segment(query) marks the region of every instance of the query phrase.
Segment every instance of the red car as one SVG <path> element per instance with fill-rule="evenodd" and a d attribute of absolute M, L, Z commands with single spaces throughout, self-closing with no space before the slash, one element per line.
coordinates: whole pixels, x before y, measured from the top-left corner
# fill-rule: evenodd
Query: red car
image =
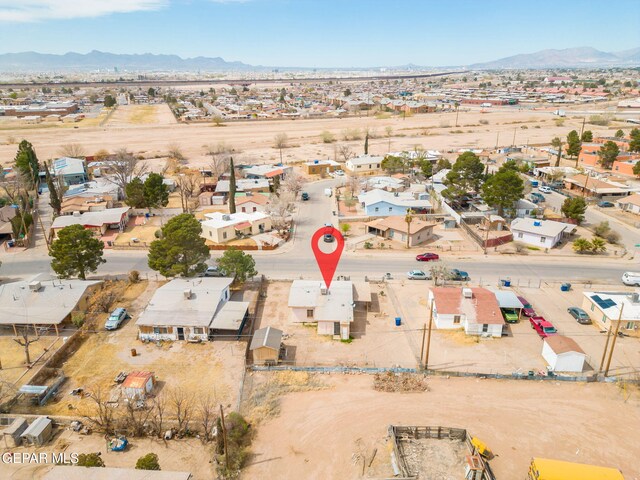
<path fill-rule="evenodd" d="M 534 328 L 541 338 L 557 334 L 557 331 L 553 325 L 541 316 L 530 317 L 530 322 L 533 330 Z"/>
<path fill-rule="evenodd" d="M 416 256 L 416 260 L 419 261 L 424 261 L 426 262 L 431 261 L 435 261 L 439 260 L 439 255 L 434 253 L 424 253 Z"/>
<path fill-rule="evenodd" d="M 518 296 L 517 298 L 522 304 L 524 308 L 522 310 L 523 315 L 527 317 L 532 317 L 537 316 L 532 306 L 524 297 Z"/>

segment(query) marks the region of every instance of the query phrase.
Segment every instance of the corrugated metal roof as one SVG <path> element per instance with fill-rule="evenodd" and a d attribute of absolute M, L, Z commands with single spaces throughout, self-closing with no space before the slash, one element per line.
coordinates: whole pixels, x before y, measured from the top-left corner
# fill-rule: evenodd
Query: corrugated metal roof
<path fill-rule="evenodd" d="M 279 350 L 281 344 L 283 332 L 280 330 L 270 326 L 256 330 L 251 341 L 250 350 L 254 350 L 258 348 L 267 347 L 275 350 Z"/>

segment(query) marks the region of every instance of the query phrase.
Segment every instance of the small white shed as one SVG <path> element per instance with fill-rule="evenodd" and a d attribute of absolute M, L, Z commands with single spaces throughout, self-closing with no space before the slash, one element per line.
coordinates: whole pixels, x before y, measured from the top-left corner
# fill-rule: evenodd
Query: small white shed
<path fill-rule="evenodd" d="M 573 372 L 580 373 L 583 371 L 586 355 L 585 353 L 573 339 L 560 335 L 552 335 L 545 338 L 543 344 L 542 355 L 553 371 L 560 372 Z"/>
<path fill-rule="evenodd" d="M 29 426 L 22 434 L 21 438 L 31 445 L 38 446 L 42 446 L 51 438 L 53 425 L 52 421 L 50 418 L 42 416 L 33 421 Z"/>

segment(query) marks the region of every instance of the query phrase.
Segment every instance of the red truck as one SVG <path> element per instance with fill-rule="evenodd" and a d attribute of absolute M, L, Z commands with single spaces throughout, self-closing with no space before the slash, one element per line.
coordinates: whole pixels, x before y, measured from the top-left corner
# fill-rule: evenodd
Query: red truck
<path fill-rule="evenodd" d="M 538 333 L 541 338 L 544 338 L 548 336 L 557 334 L 557 331 L 555 327 L 543 317 L 539 316 L 530 317 L 530 322 L 533 329 Z"/>

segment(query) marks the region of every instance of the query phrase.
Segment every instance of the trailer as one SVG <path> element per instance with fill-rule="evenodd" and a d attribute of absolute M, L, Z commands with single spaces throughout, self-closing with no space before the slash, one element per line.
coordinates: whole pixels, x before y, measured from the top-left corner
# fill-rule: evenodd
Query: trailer
<path fill-rule="evenodd" d="M 623 475 L 618 469 L 556 460 L 539 458 L 533 458 L 529 468 L 528 479 L 531 480 L 624 480 Z"/>

